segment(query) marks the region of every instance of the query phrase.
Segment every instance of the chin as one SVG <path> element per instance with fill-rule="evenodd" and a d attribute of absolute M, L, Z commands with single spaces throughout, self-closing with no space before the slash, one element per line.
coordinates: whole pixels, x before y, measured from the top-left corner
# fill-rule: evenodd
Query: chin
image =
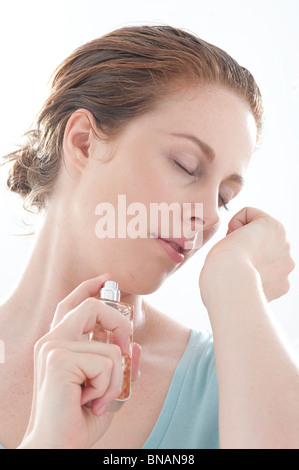
<path fill-rule="evenodd" d="M 119 283 L 121 291 L 135 295 L 147 295 L 153 293 L 159 289 L 164 282 L 167 276 L 149 280 L 141 279 L 135 279 L 128 283 L 128 281 L 125 283 Z"/>
<path fill-rule="evenodd" d="M 109 272 L 114 280 L 118 283 L 120 291 L 125 295 L 145 295 L 150 294 L 158 290 L 168 277 L 183 265 L 191 257 L 187 255 L 185 260 L 179 265 L 172 264 L 164 253 L 158 250 L 153 240 L 141 240 L 119 240 L 117 245 L 114 243 L 106 246 L 105 255 L 105 260 L 102 260 L 101 272 Z M 117 258 L 114 253 L 118 253 Z"/>
<path fill-rule="evenodd" d="M 124 273 L 116 272 L 115 273 L 111 272 L 112 278 L 117 282 L 122 293 L 126 294 L 137 295 L 145 295 L 150 294 L 158 290 L 165 280 L 170 274 L 163 271 L 156 266 L 156 269 L 145 268 L 138 270 L 128 269 L 128 271 Z"/>

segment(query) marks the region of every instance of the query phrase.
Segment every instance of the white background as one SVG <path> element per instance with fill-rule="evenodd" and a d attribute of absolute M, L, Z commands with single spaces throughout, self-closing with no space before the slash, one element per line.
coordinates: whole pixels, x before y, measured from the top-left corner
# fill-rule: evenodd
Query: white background
<path fill-rule="evenodd" d="M 198 277 L 206 255 L 211 246 L 225 234 L 228 220 L 242 207 L 249 205 L 261 208 L 283 222 L 292 246 L 292 256 L 299 263 L 299 225 L 298 221 L 299 165 L 298 146 L 299 128 L 299 0 L 130 0 L 97 1 L 93 0 L 11 0 L 0 4 L 0 39 L 1 57 L 0 92 L 0 156 L 14 149 L 22 134 L 29 128 L 46 96 L 48 81 L 56 66 L 76 48 L 86 42 L 119 27 L 147 23 L 165 23 L 191 31 L 206 40 L 224 49 L 252 72 L 262 91 L 266 113 L 266 121 L 262 147 L 254 156 L 247 178 L 245 189 L 232 205 L 230 212 L 224 215 L 223 225 L 216 237 L 180 271 L 174 275 L 156 292 L 148 296 L 147 300 L 168 314 L 196 328 L 209 328 L 209 320 L 201 302 L 198 286 Z M 24 268 L 32 242 L 30 237 L 14 236 L 33 229 L 22 224 L 23 215 L 18 197 L 7 192 L 5 188 L 5 180 L 1 169 L 0 178 L 0 303 L 14 286 Z M 289 293 L 272 303 L 273 314 L 278 320 L 289 339 L 298 347 L 299 341 L 299 271 L 298 266 L 291 276 L 292 287 Z"/>

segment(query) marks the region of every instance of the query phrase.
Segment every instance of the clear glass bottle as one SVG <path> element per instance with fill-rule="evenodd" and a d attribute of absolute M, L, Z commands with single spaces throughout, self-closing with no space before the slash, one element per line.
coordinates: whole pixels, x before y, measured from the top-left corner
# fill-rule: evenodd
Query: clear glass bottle
<path fill-rule="evenodd" d="M 106 304 L 116 309 L 129 319 L 131 323 L 130 346 L 129 354 L 123 355 L 123 382 L 120 396 L 115 401 L 120 402 L 126 401 L 130 397 L 131 389 L 131 368 L 132 352 L 133 330 L 133 323 L 134 307 L 130 304 L 120 302 L 120 291 L 118 288 L 118 283 L 114 281 L 106 281 L 103 287 L 100 291 L 100 294 L 98 298 Z M 90 333 L 89 340 L 100 341 L 107 343 L 113 342 L 112 333 L 104 329 L 99 325 Z"/>

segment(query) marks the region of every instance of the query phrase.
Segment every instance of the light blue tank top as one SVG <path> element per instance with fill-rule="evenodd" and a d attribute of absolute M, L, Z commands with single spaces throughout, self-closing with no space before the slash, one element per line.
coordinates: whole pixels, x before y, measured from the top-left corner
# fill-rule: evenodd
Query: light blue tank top
<path fill-rule="evenodd" d="M 185 351 L 175 371 L 169 390 L 159 417 L 150 435 L 144 445 L 142 449 L 212 449 L 219 448 L 218 417 L 218 386 L 215 366 L 213 342 L 211 332 L 191 330 L 189 341 Z"/>
<path fill-rule="evenodd" d="M 218 417 L 218 387 L 215 364 L 213 343 L 211 332 L 191 330 L 189 342 L 185 351 L 175 371 L 170 388 L 159 417 L 153 430 L 144 445 L 143 449 L 212 449 L 219 448 Z"/>

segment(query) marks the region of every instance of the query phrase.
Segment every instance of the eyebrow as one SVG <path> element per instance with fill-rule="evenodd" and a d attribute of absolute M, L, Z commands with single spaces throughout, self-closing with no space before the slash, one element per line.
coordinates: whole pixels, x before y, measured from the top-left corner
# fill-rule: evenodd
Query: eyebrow
<path fill-rule="evenodd" d="M 206 157 L 209 163 L 213 162 L 215 158 L 215 153 L 213 149 L 206 143 L 194 135 L 182 133 L 171 133 L 172 136 L 185 138 L 191 141 L 197 145 L 199 147 Z M 231 174 L 227 179 L 235 182 L 242 186 L 244 186 L 244 179 L 241 175 L 237 174 Z"/>
<path fill-rule="evenodd" d="M 190 134 L 180 133 L 171 133 L 172 136 L 180 137 L 185 138 L 191 141 L 196 144 L 200 148 L 207 158 L 207 159 L 210 163 L 213 162 L 213 161 L 215 157 L 215 153 L 213 149 L 207 144 L 195 136 Z"/>

